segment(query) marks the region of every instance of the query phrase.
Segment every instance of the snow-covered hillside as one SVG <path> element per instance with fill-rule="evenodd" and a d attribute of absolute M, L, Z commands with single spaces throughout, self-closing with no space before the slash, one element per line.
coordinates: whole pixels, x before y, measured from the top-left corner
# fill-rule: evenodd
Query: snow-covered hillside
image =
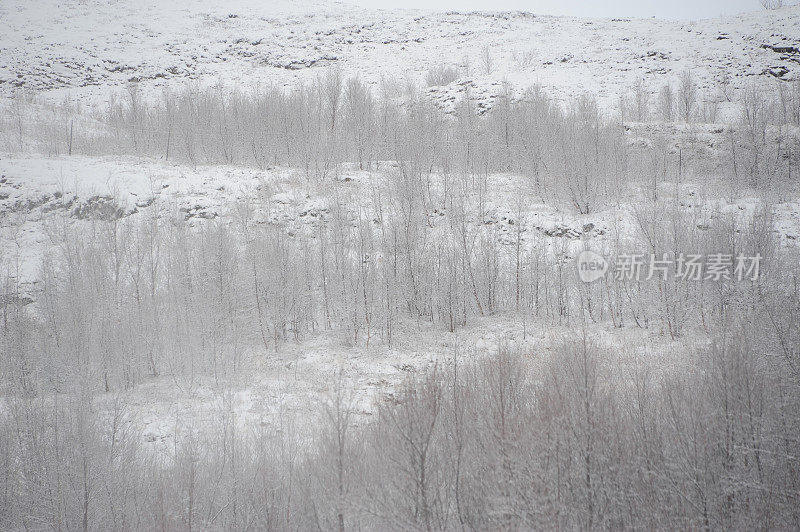
<path fill-rule="evenodd" d="M 800 357 L 800 6 L 694 21 L 554 17 L 522 12 L 446 12 L 366 9 L 328 0 L 0 0 L 0 530 L 253 530 L 798 529 Z"/>
<path fill-rule="evenodd" d="M 441 64 L 459 67 L 459 78 L 448 86 L 432 89 L 443 103 L 470 85 L 476 98 L 490 100 L 505 79 L 519 90 L 538 83 L 560 101 L 588 91 L 612 107 L 636 78 L 644 78 L 653 93 L 688 67 L 694 71 L 700 88 L 711 95 L 728 77 L 733 91 L 752 79 L 797 79 L 800 75 L 800 6 L 700 21 L 668 21 L 652 19 L 585 19 L 516 12 L 437 13 L 433 12 L 368 10 L 340 3 L 238 0 L 221 5 L 205 0 L 145 0 L 141 2 L 88 0 L 79 2 L 10 0 L 0 5 L 0 94 L 9 96 L 22 89 L 44 93 L 58 101 L 67 92 L 80 99 L 106 99 L 109 89 L 136 80 L 151 88 L 192 80 L 205 85 L 221 84 L 251 87 L 274 85 L 288 87 L 323 74 L 324 67 L 337 66 L 346 76 L 357 75 L 372 85 L 383 79 L 424 83 L 428 70 Z"/>

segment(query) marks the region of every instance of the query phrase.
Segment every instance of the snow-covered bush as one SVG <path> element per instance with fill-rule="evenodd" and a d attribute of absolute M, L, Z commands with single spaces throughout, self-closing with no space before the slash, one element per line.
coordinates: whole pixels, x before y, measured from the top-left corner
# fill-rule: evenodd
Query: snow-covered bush
<path fill-rule="evenodd" d="M 458 68 L 447 64 L 440 64 L 427 70 L 425 79 L 427 87 L 438 86 L 443 86 L 448 85 L 458 79 L 460 75 Z"/>

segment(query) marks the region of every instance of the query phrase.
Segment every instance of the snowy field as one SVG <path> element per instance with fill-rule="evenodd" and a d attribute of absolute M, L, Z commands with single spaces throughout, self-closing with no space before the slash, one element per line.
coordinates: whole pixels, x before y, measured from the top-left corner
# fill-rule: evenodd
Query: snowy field
<path fill-rule="evenodd" d="M 651 19 L 582 19 L 518 13 L 447 13 L 361 9 L 341 3 L 237 0 L 220 4 L 203 0 L 123 2 L 88 1 L 67 3 L 45 0 L 37 3 L 9 2 L 0 7 L 5 30 L 0 38 L 0 93 L 8 95 L 23 87 L 58 101 L 67 97 L 90 103 L 107 101 L 109 90 L 135 80 L 155 90 L 191 79 L 202 85 L 236 87 L 241 90 L 276 86 L 289 90 L 322 75 L 328 67 L 340 68 L 346 76 L 357 75 L 374 88 L 383 82 L 424 84 L 430 68 L 447 65 L 460 69 L 457 79 L 428 89 L 445 108 L 468 86 L 477 100 L 489 106 L 505 81 L 522 90 L 537 83 L 561 103 L 587 91 L 607 106 L 614 106 L 637 78 L 646 77 L 653 92 L 688 68 L 694 71 L 699 89 L 708 93 L 727 80 L 732 95 L 750 80 L 795 79 L 800 71 L 800 39 L 796 30 L 800 22 L 800 13 L 794 7 L 709 20 L 666 21 Z"/>

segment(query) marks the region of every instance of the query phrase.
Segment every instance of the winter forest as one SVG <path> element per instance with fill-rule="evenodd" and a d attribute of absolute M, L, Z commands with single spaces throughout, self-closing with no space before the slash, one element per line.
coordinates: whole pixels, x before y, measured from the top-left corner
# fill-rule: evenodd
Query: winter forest
<path fill-rule="evenodd" d="M 71 4 L 46 0 L 39 6 L 14 1 L 0 7 L 0 530 L 280 530 L 799 529 L 800 510 L 800 6 L 757 5 L 750 14 L 692 22 L 544 17 L 527 13 L 378 12 L 335 3 L 261 5 L 250 0 L 212 6 L 197 0 L 149 0 L 139 7 L 90 1 Z"/>

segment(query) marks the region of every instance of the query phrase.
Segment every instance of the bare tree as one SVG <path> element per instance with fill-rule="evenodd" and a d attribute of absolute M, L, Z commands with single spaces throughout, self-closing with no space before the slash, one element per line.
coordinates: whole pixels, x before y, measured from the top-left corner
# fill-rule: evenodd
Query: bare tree
<path fill-rule="evenodd" d="M 678 101 L 680 114 L 685 123 L 691 123 L 696 109 L 697 99 L 697 89 L 693 74 L 690 69 L 686 69 L 681 74 L 679 81 Z"/>

